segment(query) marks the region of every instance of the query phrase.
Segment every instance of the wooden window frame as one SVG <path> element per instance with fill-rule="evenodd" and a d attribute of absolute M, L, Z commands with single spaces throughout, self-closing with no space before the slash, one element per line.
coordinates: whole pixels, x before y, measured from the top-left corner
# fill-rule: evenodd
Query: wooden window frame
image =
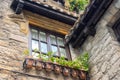
<path fill-rule="evenodd" d="M 54 32 L 41 28 L 34 25 L 29 25 L 30 27 L 30 34 L 31 36 L 30 37 L 31 49 L 30 53 L 31 51 L 31 56 L 32 54 L 32 40 L 37 40 L 35 39 L 33 39 L 32 36 L 32 29 L 34 29 L 38 31 L 38 34 L 39 35 L 39 32 L 43 32 L 46 33 L 47 38 L 46 39 L 47 44 L 46 42 L 47 46 L 47 48 L 48 50 L 46 51 L 50 51 L 50 45 L 55 45 L 56 46 L 57 46 L 59 56 L 54 56 L 60 58 L 61 54 L 60 56 L 60 50 L 58 49 L 60 49 L 58 45 L 58 42 L 56 45 L 54 44 L 50 44 L 49 38 L 50 40 L 50 35 L 54 35 L 55 37 L 55 38 L 59 37 L 63 39 L 64 39 L 64 43 L 65 43 L 65 39 L 64 36 L 66 36 L 55 32 Z M 66 52 L 66 60 L 72 60 L 70 52 L 70 50 L 69 46 L 64 44 L 64 48 Z M 41 42 L 42 42 L 45 43 L 42 41 L 40 41 L 39 36 L 38 37 L 38 40 L 36 41 Z M 63 46 L 59 46 L 62 48 L 63 48 Z M 40 47 L 40 44 L 38 44 L 39 46 Z M 56 40 L 57 43 L 57 39 L 56 38 Z M 49 35 L 48 36 L 48 34 L 49 34 Z M 48 46 L 49 46 L 49 47 L 48 48 Z M 39 48 L 39 49 L 40 49 L 41 48 Z M 44 53 L 43 52 L 43 54 L 44 54 Z"/>

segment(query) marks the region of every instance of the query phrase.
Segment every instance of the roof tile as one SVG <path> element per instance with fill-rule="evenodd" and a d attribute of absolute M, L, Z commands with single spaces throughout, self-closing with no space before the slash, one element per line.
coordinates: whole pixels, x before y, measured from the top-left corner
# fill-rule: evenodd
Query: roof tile
<path fill-rule="evenodd" d="M 58 11 L 66 14 L 74 17 L 80 17 L 78 16 L 80 15 L 75 12 L 70 11 L 67 9 L 65 9 L 65 7 L 62 8 L 58 6 L 53 5 L 52 2 L 50 5 L 50 2 L 45 2 L 38 0 L 29 0 L 35 2 L 44 6 L 47 7 L 51 8 Z"/>

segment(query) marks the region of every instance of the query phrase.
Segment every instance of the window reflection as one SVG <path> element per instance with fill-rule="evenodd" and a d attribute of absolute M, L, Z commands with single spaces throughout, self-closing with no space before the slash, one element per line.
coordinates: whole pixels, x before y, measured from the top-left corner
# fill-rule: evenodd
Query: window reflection
<path fill-rule="evenodd" d="M 51 44 L 56 44 L 56 40 L 55 36 L 51 35 L 50 34 L 50 38 Z"/>
<path fill-rule="evenodd" d="M 40 48 L 41 52 L 46 53 L 47 53 L 47 44 L 42 42 L 41 43 L 41 50 Z"/>
<path fill-rule="evenodd" d="M 36 50 L 35 49 L 39 50 L 38 41 L 32 40 L 32 50 Z"/>
<path fill-rule="evenodd" d="M 59 37 L 57 38 L 58 44 L 58 45 L 63 46 L 64 46 L 63 39 Z"/>
<path fill-rule="evenodd" d="M 64 48 L 60 48 L 60 52 L 61 56 L 67 57 L 66 56 L 66 52 Z"/>
<path fill-rule="evenodd" d="M 52 51 L 54 54 L 55 55 L 59 56 L 58 55 L 58 51 L 57 47 L 52 45 L 52 47 L 51 45 Z"/>
<path fill-rule="evenodd" d="M 45 41 L 46 43 L 46 34 L 44 32 L 40 32 L 40 39 L 41 41 Z"/>
<path fill-rule="evenodd" d="M 38 31 L 33 29 L 32 30 L 32 38 L 37 39 L 38 39 Z"/>

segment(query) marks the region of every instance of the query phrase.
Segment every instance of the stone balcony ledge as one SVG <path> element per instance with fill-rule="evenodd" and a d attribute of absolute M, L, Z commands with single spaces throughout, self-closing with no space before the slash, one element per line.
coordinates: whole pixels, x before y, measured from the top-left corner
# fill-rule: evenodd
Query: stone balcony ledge
<path fill-rule="evenodd" d="M 29 73 L 37 71 L 35 72 L 40 73 L 45 77 L 45 76 L 48 77 L 46 75 L 49 75 L 49 78 L 51 76 L 55 76 L 62 77 L 65 78 L 63 77 L 71 78 L 68 80 L 82 80 L 80 79 L 85 80 L 86 80 L 87 75 L 87 71 L 85 71 L 77 69 L 72 68 L 65 66 L 59 65 L 59 64 L 47 61 L 43 61 L 39 59 L 27 58 L 26 58 L 23 63 L 23 70 L 24 68 L 25 72 L 29 72 Z M 38 75 L 40 74 L 35 74 Z"/>

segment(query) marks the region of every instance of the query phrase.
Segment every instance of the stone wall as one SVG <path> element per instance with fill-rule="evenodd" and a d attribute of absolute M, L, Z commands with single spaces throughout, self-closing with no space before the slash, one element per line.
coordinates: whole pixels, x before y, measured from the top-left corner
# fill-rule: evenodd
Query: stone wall
<path fill-rule="evenodd" d="M 1 69 L 11 70 L 18 71 L 18 72 L 22 70 L 22 66 L 23 58 L 24 57 L 22 53 L 23 53 L 23 49 L 24 51 L 28 46 L 27 42 L 28 43 L 27 39 L 28 41 L 28 38 L 26 34 L 20 31 L 21 29 L 20 24 L 19 24 L 15 22 L 14 22 L 12 18 L 9 17 L 14 14 L 12 10 L 10 9 L 10 5 L 12 1 L 13 0 L 0 0 L 0 80 L 14 80 L 16 79 L 13 79 L 12 74 L 13 73 L 3 70 L 5 71 L 1 71 Z M 23 20 L 22 18 L 21 20 Z M 10 77 L 11 77 L 12 77 L 11 79 Z"/>
<path fill-rule="evenodd" d="M 10 6 L 13 0 L 0 0 L 0 80 L 76 80 L 71 77 L 72 76 L 64 77 L 62 74 L 62 73 L 59 75 L 55 75 L 53 72 L 49 73 L 44 70 L 40 71 L 37 71 L 33 68 L 32 70 L 28 71 L 23 70 L 23 62 L 25 58 L 25 55 L 23 54 L 24 50 L 28 49 L 29 37 L 29 30 L 28 21 L 25 17 L 24 14 L 16 15 L 10 8 Z"/>
<path fill-rule="evenodd" d="M 88 38 L 84 44 L 84 45 L 79 49 L 83 52 L 87 51 L 88 52 L 90 57 L 89 61 L 90 67 L 90 72 L 89 74 L 91 79 L 89 80 L 120 80 L 120 44 L 117 40 L 111 27 L 112 27 L 114 23 L 120 16 L 119 12 L 120 6 L 120 0 L 114 0 L 110 7 L 109 8 L 105 13 L 101 19 L 96 26 L 97 30 L 96 32 L 97 32 L 95 36 L 93 37 L 88 37 Z"/>
<path fill-rule="evenodd" d="M 10 9 L 10 5 L 12 1 L 13 0 L 0 0 L 0 80 L 48 80 L 46 79 L 51 80 L 77 80 L 70 77 L 63 77 L 62 74 L 58 76 L 55 76 L 54 73 L 48 74 L 47 76 L 47 73 L 43 71 L 44 72 L 36 73 L 36 71 L 34 69 L 29 72 L 25 72 L 22 67 L 23 62 L 25 57 L 23 54 L 23 51 L 27 49 L 29 44 L 28 43 L 29 31 L 28 27 L 28 23 L 23 14 L 19 15 L 15 15 L 13 11 Z M 110 7 L 106 12 L 102 18 L 98 23 L 96 26 L 97 28 L 97 32 L 95 36 L 93 37 L 88 37 L 88 38 L 84 44 L 79 50 L 75 49 L 75 55 L 73 49 L 71 48 L 73 59 L 78 55 L 79 55 L 80 51 L 83 52 L 88 52 L 90 56 L 90 61 L 89 59 L 90 67 L 90 76 L 91 80 L 119 80 L 120 78 L 120 43 L 117 41 L 113 31 L 111 28 L 117 18 L 119 18 L 120 10 L 119 12 L 120 6 L 120 0 L 114 0 Z"/>
<path fill-rule="evenodd" d="M 27 42 L 28 38 L 27 40 L 27 35 L 20 31 L 21 30 L 19 24 L 16 23 L 12 21 L 12 20 L 9 16 L 12 14 L 14 14 L 12 10 L 10 9 L 10 5 L 12 0 L 1 0 L 0 7 L 0 67 L 3 68 L 13 70 L 20 70 L 21 68 L 21 62 L 23 59 L 22 53 L 24 49 L 26 49 L 28 45 L 27 44 L 28 40 Z"/>

